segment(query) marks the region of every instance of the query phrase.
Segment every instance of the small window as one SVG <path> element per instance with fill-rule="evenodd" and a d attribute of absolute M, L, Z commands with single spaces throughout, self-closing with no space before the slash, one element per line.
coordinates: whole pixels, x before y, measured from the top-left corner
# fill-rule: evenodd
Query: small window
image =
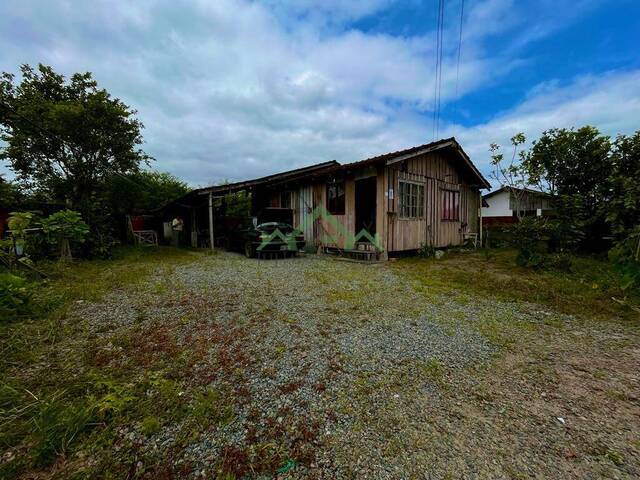
<path fill-rule="evenodd" d="M 442 191 L 443 196 L 442 201 L 442 215 L 441 219 L 447 221 L 455 221 L 459 220 L 459 201 L 460 195 L 459 191 L 447 190 Z"/>
<path fill-rule="evenodd" d="M 345 187 L 344 180 L 340 182 L 335 182 L 327 184 L 327 208 L 328 212 L 334 215 L 345 215 Z"/>
<path fill-rule="evenodd" d="M 290 191 L 282 191 L 280 195 L 280 207 L 283 208 L 292 208 L 292 192 Z"/>
<path fill-rule="evenodd" d="M 401 218 L 422 218 L 424 215 L 424 185 L 416 183 L 400 181 L 399 184 L 399 212 Z"/>

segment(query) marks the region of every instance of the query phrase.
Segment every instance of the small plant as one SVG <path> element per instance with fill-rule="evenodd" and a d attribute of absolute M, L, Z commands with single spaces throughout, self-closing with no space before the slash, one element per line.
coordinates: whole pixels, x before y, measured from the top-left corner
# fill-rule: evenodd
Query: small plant
<path fill-rule="evenodd" d="M 141 424 L 141 430 L 143 434 L 149 436 L 159 432 L 161 428 L 160 422 L 158 418 L 153 416 L 151 416 L 144 419 Z"/>
<path fill-rule="evenodd" d="M 430 258 L 435 256 L 435 254 L 436 248 L 432 245 L 422 243 L 417 253 L 419 257 L 424 258 Z"/>
<path fill-rule="evenodd" d="M 33 219 L 33 215 L 28 212 L 12 212 L 8 220 L 8 225 L 15 240 L 16 254 L 20 255 L 23 253 L 27 231 Z"/>
<path fill-rule="evenodd" d="M 35 444 L 32 450 L 36 466 L 46 466 L 57 456 L 67 453 L 76 439 L 84 432 L 92 427 L 94 420 L 94 410 L 92 405 L 68 402 L 58 398 L 38 402 L 37 413 L 32 419 Z"/>
<path fill-rule="evenodd" d="M 31 312 L 31 300 L 33 293 L 33 287 L 28 281 L 21 277 L 10 274 L 0 274 L 0 318 L 11 320 Z"/>
<path fill-rule="evenodd" d="M 60 258 L 62 260 L 69 260 L 72 258 L 71 249 L 71 242 L 76 242 L 83 243 L 89 231 L 89 227 L 82 219 L 79 213 L 71 210 L 64 210 L 53 214 L 42 221 L 44 231 L 51 243 L 58 245 Z"/>

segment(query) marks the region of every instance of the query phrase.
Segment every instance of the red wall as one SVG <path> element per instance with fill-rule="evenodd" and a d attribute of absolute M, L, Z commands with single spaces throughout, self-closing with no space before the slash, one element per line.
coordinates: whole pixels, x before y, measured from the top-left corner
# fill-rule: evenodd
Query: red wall
<path fill-rule="evenodd" d="M 517 217 L 511 216 L 497 216 L 495 217 L 482 217 L 482 221 L 483 225 L 508 224 L 517 222 Z"/>

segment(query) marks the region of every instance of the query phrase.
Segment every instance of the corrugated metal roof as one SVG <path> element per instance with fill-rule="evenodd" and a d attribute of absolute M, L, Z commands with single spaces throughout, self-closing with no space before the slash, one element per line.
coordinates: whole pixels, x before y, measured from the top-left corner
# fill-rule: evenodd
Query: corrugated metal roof
<path fill-rule="evenodd" d="M 300 179 L 312 175 L 327 174 L 339 171 L 349 171 L 385 162 L 390 163 L 432 151 L 449 148 L 454 150 L 461 158 L 464 166 L 473 176 L 479 180 L 479 185 L 485 188 L 492 188 L 489 183 L 471 161 L 455 138 L 451 137 L 433 142 L 376 156 L 350 163 L 342 164 L 334 160 L 292 170 L 278 173 L 255 179 L 215 186 L 201 188 L 193 191 L 199 193 L 227 193 L 267 184 Z"/>

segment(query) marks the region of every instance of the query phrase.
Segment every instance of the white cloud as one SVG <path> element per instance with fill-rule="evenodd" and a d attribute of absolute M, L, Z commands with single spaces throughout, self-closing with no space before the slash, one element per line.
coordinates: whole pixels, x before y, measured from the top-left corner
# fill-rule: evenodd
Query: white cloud
<path fill-rule="evenodd" d="M 228 179 L 242 179 L 331 159 L 350 161 L 431 140 L 431 117 L 434 64 L 434 31 L 408 36 L 361 32 L 350 27 L 350 22 L 370 16 L 394 3 L 386 0 L 355 2 L 325 1 L 252 2 L 247 0 L 198 0 L 191 3 L 156 0 L 152 2 L 75 1 L 43 2 L 20 0 L 4 0 L 0 17 L 0 70 L 16 71 L 18 64 L 43 62 L 66 74 L 90 70 L 101 85 L 138 110 L 140 119 L 145 123 L 146 150 L 157 158 L 156 168 L 173 172 L 195 185 Z M 507 30 L 518 28 L 526 39 L 525 19 L 510 0 L 491 0 L 475 3 L 468 9 L 458 96 L 486 87 L 522 64 L 517 55 L 488 54 L 485 43 Z M 554 100 L 549 95 L 568 95 L 564 89 L 550 84 L 532 93 L 523 106 L 500 116 L 492 123 L 462 132 L 464 145 L 479 157 L 492 124 L 507 133 L 521 117 L 531 124 L 543 108 L 549 109 Z M 447 24 L 442 96 L 444 103 L 454 98 L 457 25 L 453 11 Z"/>
<path fill-rule="evenodd" d="M 613 136 L 620 134 L 630 134 L 640 129 L 640 69 L 631 71 L 614 71 L 599 75 L 581 76 L 565 84 L 553 81 L 538 85 L 531 90 L 526 100 L 511 110 L 498 114 L 489 122 L 467 128 L 451 125 L 445 129 L 445 134 L 455 134 L 476 164 L 486 173 L 489 169 L 489 143 L 496 143 L 507 146 L 511 137 L 516 133 L 523 132 L 529 140 L 536 140 L 544 130 L 552 128 L 566 128 L 579 127 L 589 124 L 597 127 L 602 133 Z"/>

